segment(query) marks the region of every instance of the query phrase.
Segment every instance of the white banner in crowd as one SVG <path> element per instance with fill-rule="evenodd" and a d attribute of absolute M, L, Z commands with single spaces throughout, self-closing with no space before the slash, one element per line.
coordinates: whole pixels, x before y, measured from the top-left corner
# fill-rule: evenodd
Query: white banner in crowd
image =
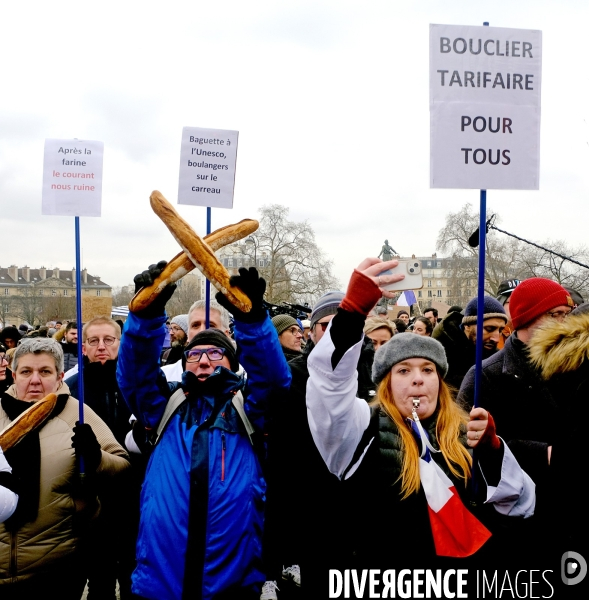
<path fill-rule="evenodd" d="M 542 39 L 541 31 L 486 27 L 431 24 L 430 29 L 430 188 L 504 189 L 539 189 L 540 121 Z"/>
<path fill-rule="evenodd" d="M 84 216 L 101 217 L 102 178 L 104 145 L 101 141 L 45 139 L 45 146 L 43 172 L 42 215 L 77 216 Z"/>
<path fill-rule="evenodd" d="M 183 127 L 179 179 L 178 203 L 183 204 L 222 208 L 233 208 L 236 156 L 239 131 Z"/>

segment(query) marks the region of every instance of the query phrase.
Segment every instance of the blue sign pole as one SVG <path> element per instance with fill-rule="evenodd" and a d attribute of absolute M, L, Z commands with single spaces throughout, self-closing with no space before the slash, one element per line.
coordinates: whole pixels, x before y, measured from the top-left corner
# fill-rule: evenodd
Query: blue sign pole
<path fill-rule="evenodd" d="M 483 328 L 484 322 L 482 318 L 484 311 L 485 272 L 486 232 L 486 190 L 480 190 L 479 242 L 478 281 L 477 312 L 477 324 L 475 370 L 474 407 L 478 407 L 481 382 L 482 378 L 483 342 Z M 489 26 L 489 22 L 484 22 L 483 26 Z"/>
<path fill-rule="evenodd" d="M 208 279 L 206 281 L 206 302 L 205 321 L 205 325 L 206 329 L 210 329 L 210 283 Z M 206 233 L 208 236 L 211 232 L 211 207 L 207 207 L 207 220 Z"/>
<path fill-rule="evenodd" d="M 479 250 L 478 273 L 477 321 L 475 376 L 474 403 L 474 407 L 478 407 L 479 403 L 479 395 L 482 376 L 483 344 L 483 328 L 484 322 L 482 316 L 484 312 L 485 272 L 486 225 L 486 190 L 480 190 L 480 210 L 479 233 Z"/>
<path fill-rule="evenodd" d="M 83 325 L 82 316 L 82 297 L 81 274 L 80 245 L 80 219 L 77 215 L 75 218 L 75 244 L 76 266 L 76 315 L 78 330 L 78 381 L 79 423 L 84 424 L 84 371 L 83 367 L 82 334 Z M 83 457 L 79 454 L 79 466 L 81 478 L 85 472 Z"/>

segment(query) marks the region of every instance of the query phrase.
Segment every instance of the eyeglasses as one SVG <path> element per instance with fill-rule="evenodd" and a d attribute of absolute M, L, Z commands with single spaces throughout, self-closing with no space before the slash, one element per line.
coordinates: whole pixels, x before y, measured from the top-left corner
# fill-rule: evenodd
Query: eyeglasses
<path fill-rule="evenodd" d="M 185 357 L 187 362 L 191 363 L 196 362 L 200 362 L 204 353 L 210 361 L 220 361 L 223 357 L 227 349 L 221 348 L 209 348 L 207 349 L 191 349 L 184 352 Z"/>
<path fill-rule="evenodd" d="M 288 329 L 285 331 L 289 331 L 292 335 L 297 336 L 297 335 L 302 336 L 303 334 L 300 329 L 300 328 L 296 326 L 293 326 Z"/>
<path fill-rule="evenodd" d="M 315 323 L 315 326 L 321 326 L 322 331 L 325 332 L 328 326 L 330 321 L 326 321 L 328 322 L 319 322 Z"/>
<path fill-rule="evenodd" d="M 553 312 L 547 312 L 546 314 L 550 316 L 551 318 L 563 321 L 572 311 L 555 311 Z"/>
<path fill-rule="evenodd" d="M 183 329 L 177 325 L 173 324 L 170 326 L 170 330 L 175 332 L 179 332 L 184 330 Z"/>
<path fill-rule="evenodd" d="M 99 345 L 99 344 L 102 338 L 103 343 L 107 346 L 111 346 L 112 345 L 116 342 L 118 338 L 110 336 L 105 336 L 107 337 L 101 338 L 90 338 L 85 341 L 88 345 L 93 347 Z"/>

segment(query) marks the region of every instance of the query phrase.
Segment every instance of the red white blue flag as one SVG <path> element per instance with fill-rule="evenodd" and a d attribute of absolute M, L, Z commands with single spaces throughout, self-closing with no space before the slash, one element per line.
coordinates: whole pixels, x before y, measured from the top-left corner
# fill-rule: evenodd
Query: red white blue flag
<path fill-rule="evenodd" d="M 458 557 L 467 557 L 478 551 L 487 541 L 491 537 L 491 533 L 463 504 L 451 480 L 437 464 L 431 459 L 431 451 L 437 452 L 427 438 L 427 434 L 418 420 L 410 422 L 414 435 L 421 441 L 422 447 L 421 457 L 419 463 L 421 484 L 427 500 L 430 523 L 437 556 Z"/>

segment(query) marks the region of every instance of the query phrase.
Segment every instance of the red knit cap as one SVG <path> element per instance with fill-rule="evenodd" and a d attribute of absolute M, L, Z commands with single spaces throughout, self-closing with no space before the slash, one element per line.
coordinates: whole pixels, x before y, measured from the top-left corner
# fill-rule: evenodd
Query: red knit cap
<path fill-rule="evenodd" d="M 545 278 L 530 278 L 520 283 L 512 292 L 509 307 L 513 328 L 517 330 L 558 306 L 564 305 L 573 308 L 573 302 L 568 292 L 560 284 Z"/>

